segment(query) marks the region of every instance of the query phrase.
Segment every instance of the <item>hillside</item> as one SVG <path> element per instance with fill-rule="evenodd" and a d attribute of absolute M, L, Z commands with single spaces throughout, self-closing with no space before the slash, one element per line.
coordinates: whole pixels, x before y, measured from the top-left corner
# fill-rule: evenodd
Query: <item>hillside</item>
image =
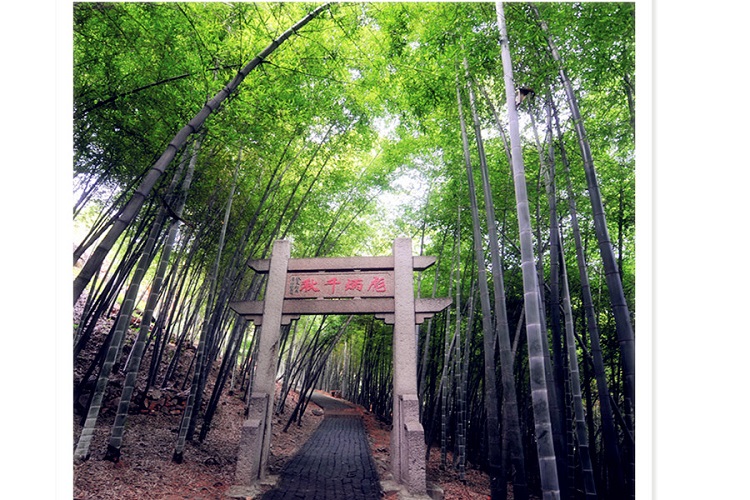
<path fill-rule="evenodd" d="M 146 498 L 172 500 L 225 498 L 234 481 L 234 470 L 244 410 L 241 394 L 225 392 L 204 443 L 188 443 L 182 464 L 172 462 L 175 439 L 188 390 L 172 387 L 151 389 L 145 398 L 136 396 L 133 400 L 143 402 L 131 405 L 124 437 L 121 460 L 116 463 L 104 460 L 107 443 L 124 377 L 118 372 L 111 379 L 97 425 L 88 460 L 74 465 L 74 498 L 78 500 L 95 499 L 140 500 Z M 298 399 L 298 394 L 293 391 L 287 400 L 284 413 L 276 417 L 269 463 L 272 475 L 277 473 L 314 431 L 322 419 L 322 412 L 313 403 L 309 406 L 300 426 L 292 425 L 286 433 L 282 430 Z M 433 448 L 429 464 L 428 480 L 437 483 L 445 492 L 445 499 L 486 499 L 489 489 L 486 474 L 475 470 L 468 471 L 466 484 L 461 483 L 454 472 L 439 470 L 439 448 Z M 359 406 L 369 437 L 372 451 L 382 480 L 389 475 L 389 427 Z M 81 353 L 75 367 L 75 383 L 80 380 L 86 367 L 92 361 L 114 318 L 108 318 L 99 325 L 86 350 Z M 181 359 L 177 380 L 185 379 L 194 349 Z M 79 436 L 81 428 L 81 415 L 74 412 L 74 438 Z M 122 356 L 127 356 L 130 348 L 127 342 Z M 82 394 L 78 402 L 84 404 L 87 396 Z M 215 376 L 218 364 L 210 375 Z M 143 379 L 138 387 L 146 386 Z"/>

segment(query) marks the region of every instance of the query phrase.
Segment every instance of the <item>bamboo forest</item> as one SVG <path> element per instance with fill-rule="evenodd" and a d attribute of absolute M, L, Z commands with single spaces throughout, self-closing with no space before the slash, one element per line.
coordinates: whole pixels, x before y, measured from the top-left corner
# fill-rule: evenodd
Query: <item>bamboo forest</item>
<path fill-rule="evenodd" d="M 269 298 L 268 277 L 252 264 L 270 258 L 276 241 L 289 241 L 292 259 L 390 256 L 396 239 L 409 239 L 414 257 L 432 257 L 435 264 L 413 272 L 414 298 L 449 298 L 451 305 L 416 325 L 416 394 L 429 484 L 442 484 L 444 498 L 633 499 L 636 491 L 635 254 L 636 5 L 632 3 L 336 2 L 73 3 L 73 342 L 73 451 L 76 498 L 111 498 L 88 491 L 95 475 L 132 469 L 166 493 L 141 494 L 140 498 L 227 498 L 241 441 L 221 432 L 220 418 L 238 430 L 246 423 L 264 328 L 236 312 L 229 304 Z M 287 436 L 319 413 L 311 399 L 320 390 L 348 403 L 389 433 L 394 426 L 394 326 L 372 314 L 309 314 L 283 325 L 274 358 L 276 393 L 273 398 L 272 462 Z M 186 476 L 192 463 L 214 471 L 207 491 L 189 496 L 135 458 L 155 445 L 154 458 Z M 210 458 L 211 442 L 229 440 L 227 458 Z M 148 418 L 154 431 L 138 431 Z M 372 448 L 387 456 L 388 443 Z"/>

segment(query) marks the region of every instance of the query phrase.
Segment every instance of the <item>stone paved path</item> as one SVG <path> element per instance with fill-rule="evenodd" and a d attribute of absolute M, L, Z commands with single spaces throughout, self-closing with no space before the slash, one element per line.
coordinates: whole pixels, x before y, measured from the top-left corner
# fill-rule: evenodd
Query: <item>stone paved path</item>
<path fill-rule="evenodd" d="M 281 471 L 278 485 L 272 490 L 262 496 L 262 500 L 373 500 L 382 498 L 379 480 L 370 451 L 364 426 L 361 416 L 351 410 L 351 406 L 342 400 L 338 400 L 316 392 L 311 399 L 325 410 L 325 417 L 316 431 Z"/>

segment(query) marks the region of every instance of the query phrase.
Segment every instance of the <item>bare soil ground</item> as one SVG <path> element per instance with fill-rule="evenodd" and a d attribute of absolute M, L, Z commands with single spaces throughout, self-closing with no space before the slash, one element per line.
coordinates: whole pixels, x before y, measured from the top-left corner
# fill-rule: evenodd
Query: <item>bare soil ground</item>
<path fill-rule="evenodd" d="M 153 405 L 131 405 L 123 441 L 121 460 L 116 463 L 104 460 L 107 443 L 124 377 L 116 373 L 112 378 L 97 425 L 88 460 L 77 464 L 72 461 L 74 486 L 73 496 L 76 500 L 99 499 L 135 500 L 150 499 L 226 499 L 228 490 L 232 486 L 244 409 L 242 398 L 225 390 L 205 441 L 189 443 L 185 447 L 183 464 L 173 463 L 172 457 L 181 415 L 179 408 L 160 408 Z M 292 424 L 287 432 L 282 431 L 299 395 L 292 392 L 287 400 L 284 414 L 275 418 L 269 465 L 272 474 L 276 474 L 316 429 L 323 417 L 318 407 L 311 402 L 300 425 Z M 485 473 L 475 470 L 467 470 L 465 482 L 459 482 L 457 472 L 439 470 L 439 449 L 433 449 L 428 462 L 427 480 L 437 484 L 444 490 L 446 499 L 465 500 L 488 499 L 489 483 Z M 357 411 L 362 415 L 369 438 L 371 448 L 381 479 L 389 472 L 389 427 L 359 406 Z M 82 352 L 77 361 L 75 377 L 76 383 L 96 353 L 92 350 Z M 98 348 L 112 323 L 108 320 L 98 327 L 90 345 Z M 169 387 L 159 391 L 177 401 L 185 396 L 185 390 Z M 74 439 L 78 438 L 81 428 L 81 415 L 74 415 Z M 192 354 L 184 354 L 185 365 L 178 371 L 179 377 L 185 377 Z M 199 420 L 196 438 L 201 424 Z"/>
<path fill-rule="evenodd" d="M 203 443 L 189 443 L 186 448 L 182 465 L 171 461 L 180 415 L 171 416 L 142 414 L 129 416 L 122 452 L 122 457 L 118 464 L 103 460 L 107 439 L 113 417 L 100 419 L 92 446 L 92 455 L 87 461 L 74 465 L 74 499 L 97 499 L 139 500 L 144 499 L 223 499 L 232 485 L 244 405 L 241 400 L 233 396 L 225 396 L 215 418 L 215 424 Z M 312 411 L 318 408 L 311 403 L 300 427 L 293 423 L 286 433 L 281 431 L 287 420 L 283 417 L 276 417 L 269 462 L 271 473 L 277 473 L 316 429 L 323 417 Z M 467 500 L 488 499 L 489 483 L 485 473 L 475 470 L 467 470 L 465 483 L 460 482 L 456 472 L 439 470 L 439 449 L 433 449 L 428 464 L 428 480 L 439 485 L 444 490 L 446 499 Z M 381 478 L 389 473 L 390 429 L 370 413 L 359 407 L 367 430 L 373 456 Z M 287 403 L 285 415 L 289 415 L 298 396 L 294 392 Z"/>

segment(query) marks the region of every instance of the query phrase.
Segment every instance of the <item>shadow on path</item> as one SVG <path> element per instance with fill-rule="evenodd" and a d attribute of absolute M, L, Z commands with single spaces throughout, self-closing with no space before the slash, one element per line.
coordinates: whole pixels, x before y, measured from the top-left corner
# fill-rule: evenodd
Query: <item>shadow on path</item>
<path fill-rule="evenodd" d="M 373 500 L 382 498 L 379 480 L 373 460 L 371 456 L 366 433 L 361 416 L 352 405 L 315 391 L 311 400 L 325 410 L 325 416 L 318 428 L 300 450 L 281 470 L 278 485 L 263 495 L 262 500 L 289 500 L 293 499 L 324 500 Z"/>

